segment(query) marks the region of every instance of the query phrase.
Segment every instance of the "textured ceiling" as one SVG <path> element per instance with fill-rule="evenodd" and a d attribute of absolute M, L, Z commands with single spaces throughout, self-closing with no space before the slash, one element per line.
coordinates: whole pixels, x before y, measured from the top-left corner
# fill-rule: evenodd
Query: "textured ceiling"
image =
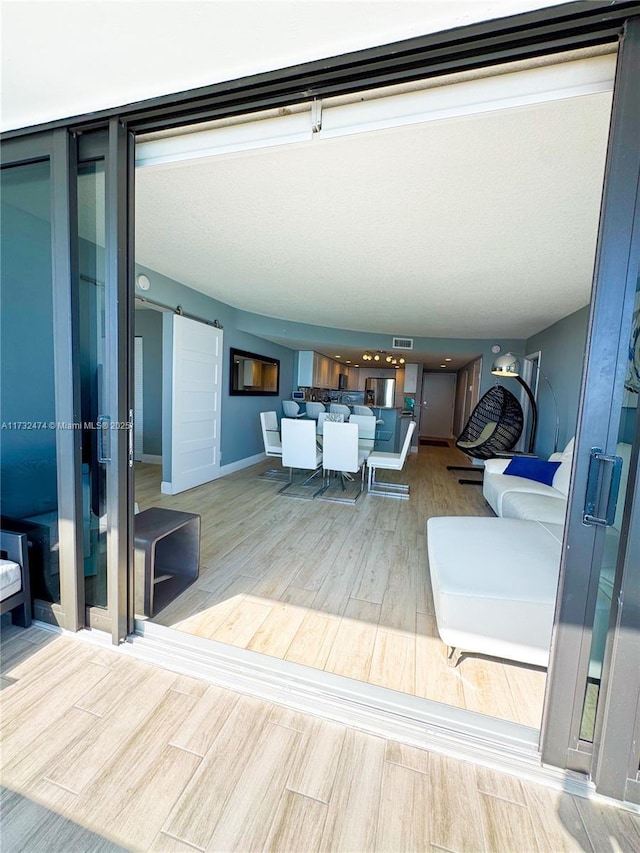
<path fill-rule="evenodd" d="M 589 302 L 611 98 L 605 93 L 394 129 L 137 170 L 136 261 L 233 306 L 274 317 L 346 329 L 416 336 L 489 338 L 530 336 Z"/>

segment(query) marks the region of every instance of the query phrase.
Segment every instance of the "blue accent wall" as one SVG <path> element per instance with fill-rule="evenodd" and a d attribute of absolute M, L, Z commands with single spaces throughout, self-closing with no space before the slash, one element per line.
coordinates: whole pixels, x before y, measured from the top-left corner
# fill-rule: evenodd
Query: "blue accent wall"
<path fill-rule="evenodd" d="M 185 312 L 209 321 L 218 320 L 224 328 L 223 390 L 221 420 L 221 449 L 223 466 L 264 452 L 258 416 L 261 411 L 274 409 L 280 417 L 282 399 L 290 399 L 291 391 L 297 387 L 297 351 L 268 341 L 270 337 L 309 342 L 309 348 L 313 348 L 313 342 L 319 340 L 337 346 L 358 346 L 364 349 L 389 349 L 390 335 L 330 328 L 267 317 L 235 308 L 196 291 L 147 267 L 136 265 L 136 273 L 146 273 L 151 283 L 151 290 L 144 292 L 137 290 L 135 294 L 173 307 L 180 305 Z M 232 347 L 280 359 L 280 393 L 278 397 L 253 397 L 229 396 L 229 352 Z M 439 353 L 446 352 L 453 357 L 462 354 L 471 358 L 483 356 L 483 370 L 481 380 L 481 394 L 497 382 L 490 372 L 494 357 L 490 347 L 498 343 L 502 351 L 522 351 L 525 340 L 508 338 L 480 339 L 413 337 L 416 351 Z M 170 479 L 169 472 L 163 471 L 163 479 Z"/>
<path fill-rule="evenodd" d="M 272 318 L 237 309 L 211 298 L 142 265 L 136 265 L 136 273 L 144 272 L 150 279 L 151 287 L 147 292 L 135 291 L 137 295 L 174 307 L 180 305 L 186 313 L 211 321 L 218 320 L 224 328 L 224 378 L 221 419 L 221 449 L 223 466 L 263 452 L 259 415 L 261 411 L 272 409 L 281 415 L 281 400 L 290 398 L 291 391 L 297 387 L 297 351 L 271 342 L 267 337 L 311 342 L 319 340 L 338 346 L 360 346 L 364 349 L 388 349 L 391 336 L 323 327 Z M 241 397 L 229 395 L 229 352 L 232 347 L 280 359 L 280 397 Z M 481 394 L 496 383 L 490 372 L 494 357 L 490 348 L 495 344 L 500 345 L 502 351 L 522 351 L 525 342 L 521 339 L 471 339 L 414 337 L 415 350 L 439 353 L 445 351 L 453 357 L 460 354 L 483 357 Z M 168 479 L 168 472 L 164 471 L 164 479 Z"/>
<path fill-rule="evenodd" d="M 389 350 L 391 346 L 391 335 L 323 327 L 262 316 L 248 312 L 238 311 L 238 327 L 251 333 L 311 342 L 321 340 L 327 345 L 360 347 L 364 353 L 367 349 Z M 496 356 L 491 352 L 491 347 L 497 344 L 503 353 L 509 351 L 522 351 L 525 344 L 524 339 L 502 338 L 481 339 L 436 337 L 421 337 L 413 336 L 415 351 L 441 354 L 445 352 L 452 357 L 463 355 L 470 361 L 479 356 L 483 356 L 483 367 L 481 381 L 481 395 L 497 382 L 491 372 L 491 367 Z M 411 361 L 411 353 L 406 353 L 407 360 Z"/>
<path fill-rule="evenodd" d="M 541 351 L 540 368 L 547 377 L 557 400 L 559 421 L 558 450 L 562 450 L 575 434 L 585 352 L 586 335 L 589 313 L 588 305 L 528 339 L 523 352 L 530 353 Z M 552 395 L 545 380 L 541 378 L 537 396 L 539 420 L 535 452 L 542 457 L 546 457 L 554 451 L 553 442 L 555 422 L 555 408 Z"/>
<path fill-rule="evenodd" d="M 158 456 L 162 454 L 162 313 L 154 310 L 135 310 L 135 335 L 143 338 L 143 453 Z"/>
<path fill-rule="evenodd" d="M 144 272 L 150 278 L 151 288 L 146 292 L 136 291 L 136 295 L 148 298 L 172 307 L 181 306 L 185 313 L 213 322 L 217 320 L 223 327 L 223 376 L 221 410 L 221 462 L 224 466 L 264 452 L 259 416 L 260 411 L 275 410 L 280 416 L 282 399 L 290 399 L 294 381 L 294 351 L 261 338 L 259 334 L 252 334 L 240 328 L 239 322 L 245 313 L 196 291 L 153 270 L 136 264 L 136 273 Z M 280 360 L 280 393 L 278 397 L 268 396 L 230 396 L 229 391 L 230 359 L 229 354 L 232 347 L 255 353 Z M 163 479 L 170 480 L 170 472 L 163 470 Z"/>

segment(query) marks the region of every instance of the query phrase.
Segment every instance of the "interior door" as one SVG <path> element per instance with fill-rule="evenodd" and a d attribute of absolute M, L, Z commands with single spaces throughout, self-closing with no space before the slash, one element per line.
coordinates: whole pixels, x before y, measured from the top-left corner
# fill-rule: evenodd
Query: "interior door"
<path fill-rule="evenodd" d="M 424 373 L 422 385 L 420 435 L 433 437 L 448 438 L 452 436 L 455 401 L 456 375 L 444 373 Z"/>
<path fill-rule="evenodd" d="M 170 346 L 170 359 L 163 356 L 164 362 L 170 369 L 170 377 L 165 376 L 163 387 L 163 407 L 170 412 L 170 441 L 163 433 L 163 474 L 162 491 L 168 494 L 176 494 L 220 477 L 220 412 L 222 369 L 222 329 L 178 315 L 163 314 L 163 341 Z M 168 449 L 168 478 L 164 461 Z"/>

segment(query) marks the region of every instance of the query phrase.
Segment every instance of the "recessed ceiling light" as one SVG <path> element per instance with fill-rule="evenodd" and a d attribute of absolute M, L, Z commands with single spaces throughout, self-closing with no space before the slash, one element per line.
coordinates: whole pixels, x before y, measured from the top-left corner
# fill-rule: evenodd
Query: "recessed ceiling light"
<path fill-rule="evenodd" d="M 445 368 L 448 366 L 445 364 L 441 364 L 440 366 L 441 368 Z"/>
<path fill-rule="evenodd" d="M 360 366 L 359 364 L 355 364 L 353 365 L 355 368 L 359 368 Z"/>
<path fill-rule="evenodd" d="M 445 358 L 445 362 L 451 362 L 452 359 L 450 357 L 446 357 L 448 358 Z"/>
<path fill-rule="evenodd" d="M 340 359 L 341 357 L 341 355 L 336 355 L 334 356 L 336 359 Z"/>
<path fill-rule="evenodd" d="M 346 360 L 345 363 L 347 364 L 351 364 L 351 361 L 350 360 Z"/>

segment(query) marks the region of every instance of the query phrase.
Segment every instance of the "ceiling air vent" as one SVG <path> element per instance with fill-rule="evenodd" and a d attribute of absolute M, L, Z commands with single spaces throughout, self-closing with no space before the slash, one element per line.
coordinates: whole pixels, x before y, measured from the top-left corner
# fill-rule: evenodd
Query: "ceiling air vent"
<path fill-rule="evenodd" d="M 393 349 L 402 350 L 412 350 L 414 345 L 413 339 L 408 338 L 394 337 L 392 345 Z"/>

